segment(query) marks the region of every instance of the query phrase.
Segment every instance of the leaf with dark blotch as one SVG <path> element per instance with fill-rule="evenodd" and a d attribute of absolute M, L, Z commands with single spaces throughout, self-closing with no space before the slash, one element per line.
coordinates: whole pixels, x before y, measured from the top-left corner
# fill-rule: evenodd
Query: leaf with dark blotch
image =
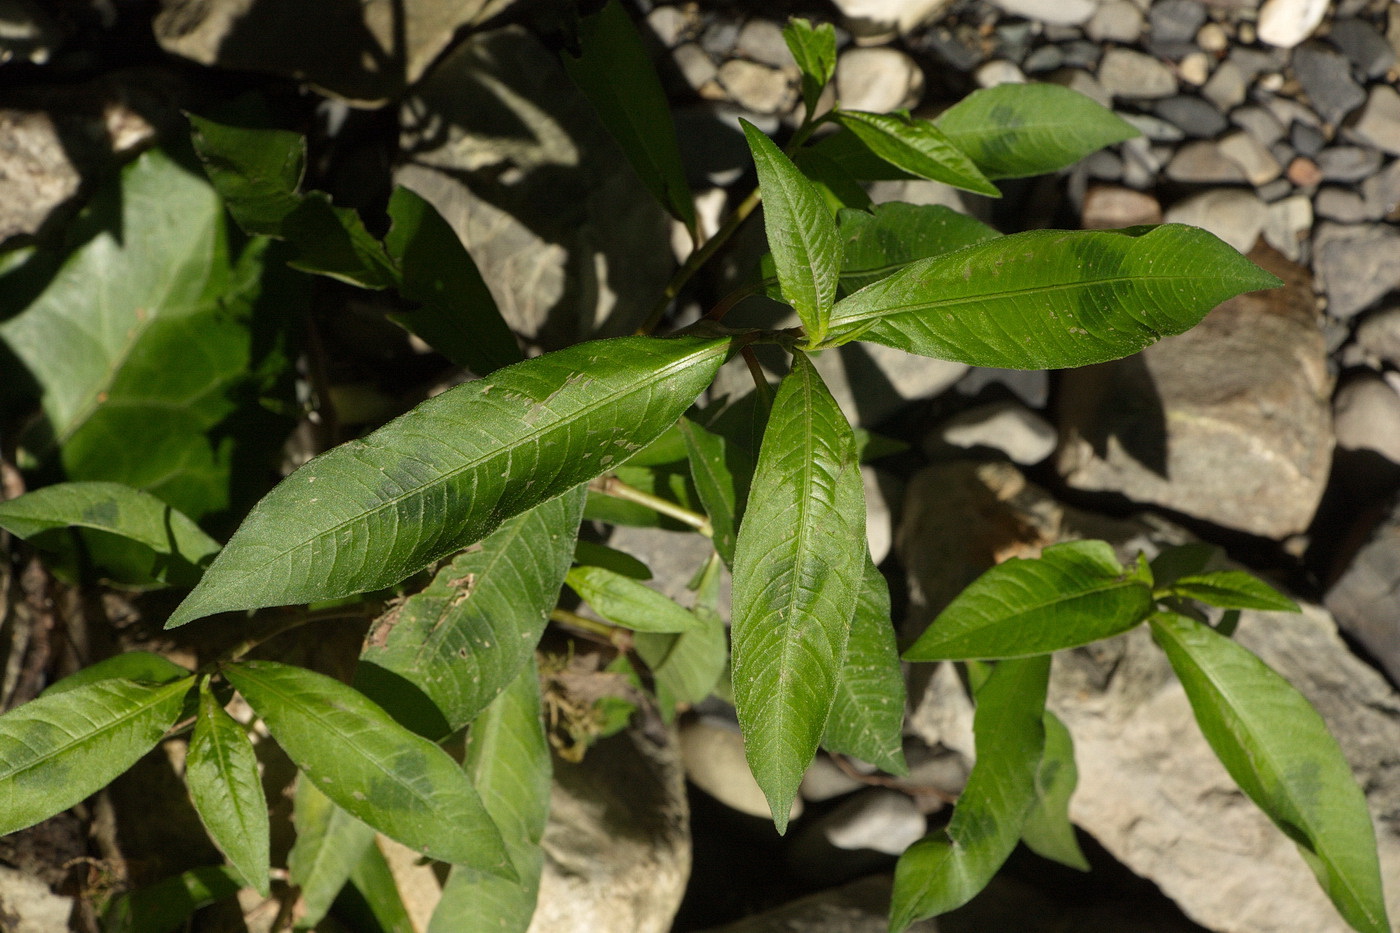
<path fill-rule="evenodd" d="M 403 728 L 359 692 L 331 678 L 297 667 L 265 661 L 247 661 L 228 665 L 222 672 L 263 720 L 289 757 L 329 799 L 361 821 L 433 859 L 464 864 L 511 879 L 515 876 L 499 834 L 476 793 L 455 762 L 439 746 Z"/>
<path fill-rule="evenodd" d="M 761 447 L 748 506 L 738 534 L 734 560 L 732 651 L 734 696 L 749 766 L 768 800 L 778 831 L 784 831 L 797 787 L 820 742 L 834 699 L 866 560 L 864 496 L 852 430 L 809 359 L 799 352 L 777 393 Z"/>
<path fill-rule="evenodd" d="M 1045 745 L 1035 776 L 1036 800 L 1022 830 L 1022 839 L 1031 850 L 1043 857 L 1083 872 L 1091 869 L 1079 845 L 1068 811 L 1069 803 L 1077 785 L 1078 775 L 1071 733 L 1055 714 L 1047 710 L 1044 715 Z"/>
<path fill-rule="evenodd" d="M 432 398 L 365 438 L 348 442 L 314 459 L 283 481 L 256 506 L 167 624 L 170 628 L 217 612 L 336 598 L 385 587 L 484 537 L 506 520 L 612 469 L 671 425 L 711 380 L 727 354 L 728 339 L 637 337 L 586 343 L 506 368 Z"/>
<path fill-rule="evenodd" d="M 269 817 L 256 755 L 245 731 L 225 710 L 210 688 L 207 678 L 201 681 L 199 708 L 186 759 L 186 780 L 194 806 L 214 842 L 246 881 L 264 897 L 269 895 Z"/>
<path fill-rule="evenodd" d="M 1168 589 L 1171 595 L 1197 600 L 1212 606 L 1228 609 L 1249 609 L 1265 611 L 1298 612 L 1299 608 L 1293 600 L 1281 594 L 1264 582 L 1243 571 L 1219 571 L 1209 573 L 1185 575 L 1177 578 Z"/>
<path fill-rule="evenodd" d="M 1121 633 L 1143 621 L 1152 610 L 1152 587 L 1141 571 L 1120 566 L 1110 546 L 1099 540 L 1061 543 L 1045 549 L 1038 559 L 1013 558 L 987 571 L 954 599 L 904 654 L 907 660 L 925 661 L 1024 657 L 1082 645 Z"/>
<path fill-rule="evenodd" d="M 1301 855 L 1346 922 L 1362 933 L 1386 933 L 1392 929 L 1386 914 L 1374 829 L 1365 797 L 1337 743 L 1318 714 L 1300 693 L 1247 649 L 1198 622 L 1174 613 L 1160 612 L 1150 619 L 1154 637 L 1167 655 L 1184 688 L 1205 738 L 1237 784 L 1298 847 Z"/>
<path fill-rule="evenodd" d="M 948 139 L 973 160 L 987 177 L 995 179 L 1037 175 L 1057 171 L 1102 148 L 1140 135 L 1137 129 L 1105 107 L 1082 94 L 1054 84 L 1007 84 L 975 91 L 933 121 Z"/>
<path fill-rule="evenodd" d="M 0 836 L 24 829 L 68 808 L 109 784 L 157 744 L 177 719 L 194 680 L 192 676 L 165 684 L 153 685 L 108 678 L 35 699 L 0 716 L 0 808 Z"/>
<path fill-rule="evenodd" d="M 965 904 L 986 886 L 1014 849 L 1036 798 L 1036 773 L 1044 745 L 1043 713 L 1050 668 L 1049 655 L 1000 662 L 976 693 L 975 733 L 976 761 L 946 828 L 917 842 L 904 852 L 896 866 L 889 927 L 891 933 L 900 933 L 917 920 L 937 916 Z"/>
<path fill-rule="evenodd" d="M 834 702 L 821 745 L 829 751 L 851 755 L 898 776 L 907 773 L 903 752 L 903 726 L 905 707 L 905 685 L 890 610 L 890 599 L 886 580 L 867 555 L 861 588 L 853 618 L 845 657 L 840 670 Z"/>
<path fill-rule="evenodd" d="M 859 338 L 921 355 L 985 366 L 1022 369 L 1074 367 L 1121 358 L 1194 326 L 1220 302 L 1244 292 L 1274 287 L 1280 283 L 1209 232 L 1192 227 L 1172 224 L 1115 231 L 1033 231 L 1007 236 L 917 262 L 839 302 L 833 311 L 829 346 Z"/>
<path fill-rule="evenodd" d="M 465 726 L 505 688 L 531 658 L 557 599 L 572 557 L 585 491 L 580 487 L 506 522 L 485 539 L 453 558 L 423 590 L 389 609 L 371 628 L 355 676 L 355 685 L 407 728 L 437 741 Z"/>
<path fill-rule="evenodd" d="M 304 774 L 298 779 L 293 804 L 293 822 L 298 834 L 287 858 L 289 881 L 299 888 L 298 908 L 299 926 L 313 929 L 324 917 L 367 850 L 374 845 L 376 831 L 339 807 L 317 789 L 310 778 Z"/>
<path fill-rule="evenodd" d="M 926 120 L 915 118 L 904 112 L 883 114 L 841 110 L 836 113 L 837 121 L 860 140 L 871 152 L 892 165 L 915 176 L 940 182 L 990 197 L 1000 197 L 1000 192 L 982 173 L 974 162 L 934 124 Z"/>

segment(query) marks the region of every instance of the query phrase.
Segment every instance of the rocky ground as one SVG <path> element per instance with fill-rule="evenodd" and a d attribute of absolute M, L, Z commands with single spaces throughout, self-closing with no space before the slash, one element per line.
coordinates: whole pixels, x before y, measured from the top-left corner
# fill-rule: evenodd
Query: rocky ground
<path fill-rule="evenodd" d="M 752 185 L 738 117 L 778 135 L 793 122 L 797 73 L 778 31 L 787 13 L 836 22 L 842 46 L 835 87 L 845 107 L 935 112 L 975 88 L 1023 80 L 1060 82 L 1111 106 L 1144 134 L 1052 178 L 1012 183 L 995 203 L 926 182 L 879 183 L 875 199 L 956 204 L 1008 232 L 1046 226 L 1102 228 L 1173 220 L 1207 227 L 1286 281 L 1285 288 L 1228 301 L 1200 327 L 1129 360 L 1060 374 L 983 370 L 852 347 L 822 359 L 823 372 L 858 425 L 908 441 L 912 450 L 867 468 L 871 547 L 892 581 L 904 635 L 916 633 L 957 590 L 995 561 L 1071 537 L 1105 537 L 1127 556 L 1197 536 L 1290 591 L 1307 607 L 1302 616 L 1246 615 L 1239 637 L 1311 697 L 1338 736 L 1374 808 L 1393 917 L 1400 912 L 1400 527 L 1400 4 L 1383 0 L 842 0 L 827 4 L 643 3 L 639 8 L 671 97 L 692 183 L 709 226 Z M 609 145 L 563 88 L 551 56 L 521 31 L 488 29 L 452 45 L 455 26 L 412 33 L 401 74 L 372 74 L 329 53 L 307 70 L 302 49 L 233 33 L 217 11 L 237 4 L 91 4 L 98 19 L 56 16 L 25 0 L 0 1 L 16 91 L 0 116 L 0 238 L 39 233 L 110 153 L 142 145 L 207 76 L 176 59 L 303 78 L 331 96 L 319 109 L 330 187 L 340 203 L 372 202 L 392 177 L 430 197 L 459 230 L 516 329 L 546 347 L 594 330 L 561 309 L 593 301 L 601 331 L 622 330 L 668 278 L 673 258 L 652 248 L 669 228 L 617 158 L 585 158 L 563 196 L 553 166 Z M 537 931 L 881 931 L 893 857 L 937 821 L 971 766 L 970 708 L 949 668 L 914 675 L 907 729 L 911 775 L 898 781 L 851 762 L 820 758 L 804 783 L 803 814 L 779 841 L 745 766 L 731 709 L 717 702 L 695 712 L 672 745 L 636 733 L 604 743 L 578 767 L 561 764 Z M 1197 733 L 1183 694 L 1145 638 L 1133 636 L 1058 659 L 1051 704 L 1074 733 L 1081 779 L 1071 811 L 1097 870 L 1084 877 L 1019 852 L 987 895 L 923 931 L 1343 931 L 1293 847 L 1237 793 Z M 612 540 L 679 585 L 694 567 L 692 536 L 624 528 Z M 750 270 L 760 243 L 744 236 L 679 302 L 677 320 L 694 315 Z M 106 39 L 85 65 L 64 49 L 95 30 Z M 504 150 L 496 118 L 522 120 L 533 132 Z M 487 74 L 531 103 L 488 90 Z M 481 21 L 508 5 L 483 3 Z"/>

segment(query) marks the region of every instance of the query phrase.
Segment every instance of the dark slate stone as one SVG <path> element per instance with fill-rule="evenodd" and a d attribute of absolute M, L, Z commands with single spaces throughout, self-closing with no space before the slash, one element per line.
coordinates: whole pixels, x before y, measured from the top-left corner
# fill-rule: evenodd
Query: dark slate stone
<path fill-rule="evenodd" d="M 1292 146 L 1299 154 L 1311 158 L 1316 156 L 1324 147 L 1326 140 L 1321 131 L 1316 128 L 1300 122 L 1293 122 L 1288 138 Z"/>
<path fill-rule="evenodd" d="M 1314 160 L 1326 180 L 1343 183 L 1360 181 L 1375 173 L 1379 169 L 1381 162 L 1381 154 L 1373 149 L 1349 146 L 1335 146 L 1321 151 Z"/>
<path fill-rule="evenodd" d="M 1101 44 L 1085 40 L 1078 40 L 1066 44 L 1061 47 L 1063 54 L 1063 62 L 1065 66 L 1092 70 L 1097 66 L 1103 51 Z"/>
<path fill-rule="evenodd" d="M 1397 54 L 1385 37 L 1366 21 L 1352 18 L 1338 20 L 1332 25 L 1330 40 L 1341 49 L 1358 73 L 1372 79 L 1380 77 L 1396 62 Z"/>
<path fill-rule="evenodd" d="M 1223 132 L 1228 127 L 1228 120 L 1210 103 L 1200 98 L 1192 96 L 1181 96 L 1163 100 L 1157 103 L 1154 110 L 1157 115 L 1177 126 L 1191 138 L 1212 138 Z"/>
<path fill-rule="evenodd" d="M 1052 71 L 1065 64 L 1065 54 L 1059 46 L 1051 45 L 1045 45 L 1038 48 L 1027 56 L 1022 66 L 1024 71 L 1028 74 Z"/>
<path fill-rule="evenodd" d="M 1330 123 L 1335 125 L 1367 100 L 1365 90 L 1352 76 L 1349 60 L 1343 54 L 1328 44 L 1312 40 L 1297 47 L 1293 53 L 1292 63 L 1294 72 L 1317 113 Z"/>
<path fill-rule="evenodd" d="M 1159 0 L 1149 9 L 1149 26 L 1152 40 L 1156 43 L 1191 43 L 1198 29 L 1204 24 L 1207 15 L 1205 5 L 1195 0 Z"/>

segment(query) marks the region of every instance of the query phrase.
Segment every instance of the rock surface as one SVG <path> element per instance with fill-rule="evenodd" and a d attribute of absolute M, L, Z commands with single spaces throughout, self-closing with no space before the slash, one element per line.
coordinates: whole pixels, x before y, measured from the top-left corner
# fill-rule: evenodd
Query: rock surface
<path fill-rule="evenodd" d="M 1375 526 L 1326 595 L 1325 602 L 1343 630 L 1359 641 L 1372 655 L 1395 683 L 1400 684 L 1400 590 L 1395 586 L 1400 577 L 1400 497 L 1392 501 L 1383 517 Z"/>

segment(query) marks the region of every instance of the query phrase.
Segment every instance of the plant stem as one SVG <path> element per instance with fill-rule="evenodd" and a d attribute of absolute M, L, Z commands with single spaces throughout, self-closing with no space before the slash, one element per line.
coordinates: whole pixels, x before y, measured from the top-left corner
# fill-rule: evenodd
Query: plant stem
<path fill-rule="evenodd" d="M 599 638 L 608 644 L 624 652 L 631 648 L 630 634 L 627 630 L 557 607 L 550 611 L 550 621 L 575 629 L 585 634 Z"/>
<path fill-rule="evenodd" d="M 713 533 L 709 520 L 706 516 L 683 507 L 678 504 L 630 486 L 613 476 L 604 476 L 593 482 L 591 488 L 605 495 L 640 504 L 689 526 L 707 537 L 711 537 Z"/>
<path fill-rule="evenodd" d="M 772 391 L 760 362 L 751 346 L 744 346 L 741 351 L 742 356 L 752 376 L 759 402 L 763 407 L 765 413 L 770 412 L 772 404 Z"/>

